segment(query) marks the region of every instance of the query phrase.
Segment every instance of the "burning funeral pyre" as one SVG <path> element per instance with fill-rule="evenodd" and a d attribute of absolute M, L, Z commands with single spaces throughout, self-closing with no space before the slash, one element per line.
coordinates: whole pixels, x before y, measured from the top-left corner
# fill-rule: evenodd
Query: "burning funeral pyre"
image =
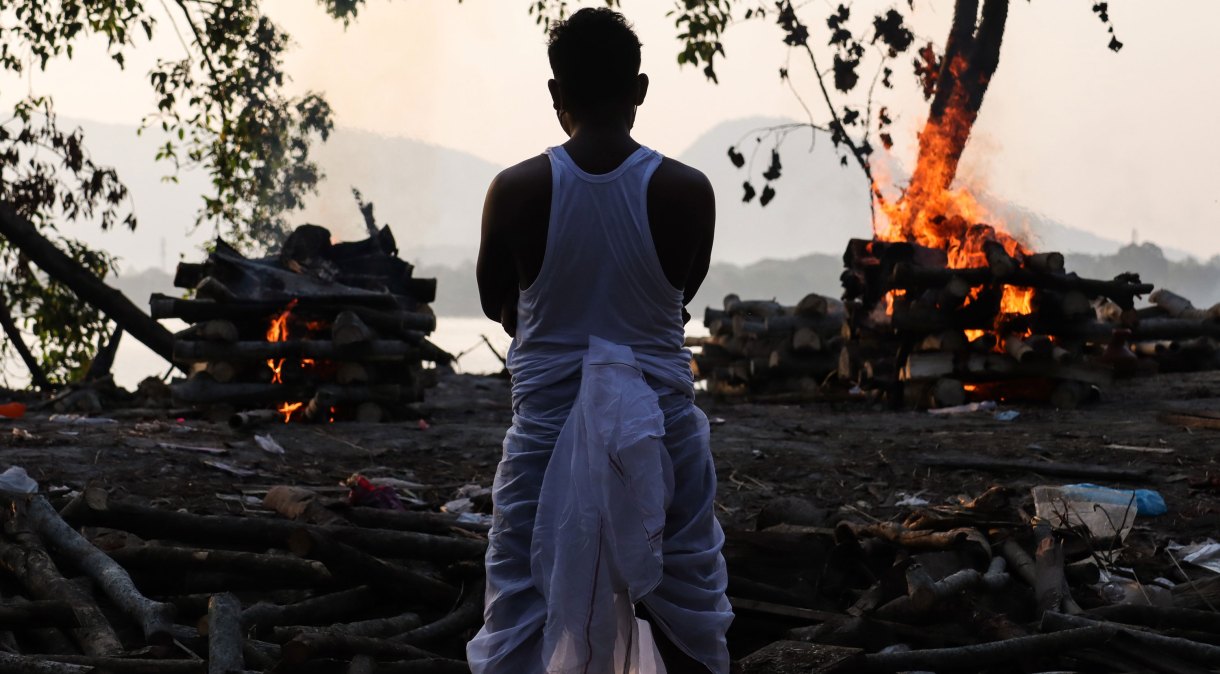
<path fill-rule="evenodd" d="M 941 190 L 916 206 L 916 191 L 910 187 L 902 199 L 893 205 L 880 198 L 881 220 L 873 240 L 850 240 L 844 255 L 843 302 L 811 294 L 793 308 L 766 301 L 744 301 L 730 294 L 722 310 L 708 309 L 704 320 L 711 333 L 694 365 L 716 394 L 788 399 L 822 395 L 834 382 L 857 394 L 887 399 L 893 406 L 944 407 L 985 400 L 1049 401 L 1060 407 L 1074 407 L 1090 399 L 1116 376 L 1220 368 L 1220 306 L 1198 310 L 1186 299 L 1142 281 L 1137 274 L 1126 273 L 1109 280 L 1085 279 L 1067 271 L 1062 253 L 1035 253 L 1001 226 L 982 223 L 998 222 L 964 190 Z M 1136 298 L 1148 295 L 1152 305 L 1137 309 Z"/>
<path fill-rule="evenodd" d="M 693 364 L 713 394 L 777 400 L 810 399 L 837 390 L 886 400 L 894 407 L 944 407 L 985 400 L 1026 400 L 1070 408 L 1094 398 L 1114 377 L 1220 368 L 1220 306 L 1202 310 L 1168 290 L 1157 290 L 1131 273 L 1109 280 L 1084 279 L 1064 270 L 1064 257 L 1057 253 L 1026 254 L 1005 246 L 990 227 L 979 225 L 969 228 L 980 240 L 975 257 L 913 243 L 853 239 L 845 252 L 844 302 L 811 294 L 791 308 L 772 301 L 744 301 L 730 294 L 723 310 L 708 308 L 704 317 L 711 336 L 694 342 L 702 347 Z M 1151 306 L 1136 308 L 1134 298 L 1150 293 Z"/>
<path fill-rule="evenodd" d="M 180 263 L 174 285 L 194 290 L 195 300 L 155 295 L 150 300 L 153 318 L 179 318 L 192 325 L 175 336 L 174 359 L 190 368 L 189 378 L 173 383 L 174 397 L 180 402 L 232 413 L 235 425 L 272 418 L 284 421 L 377 421 L 397 417 L 404 404 L 421 400 L 431 377 L 423 362 L 445 365 L 453 358 L 425 338 L 435 329 L 435 318 L 428 304 L 435 299 L 436 279 L 413 278 L 413 266 L 397 257 L 397 246 L 388 226 L 364 241 L 333 243 L 329 230 L 306 224 L 288 236 L 278 255 L 250 260 L 220 239 L 203 264 Z"/>

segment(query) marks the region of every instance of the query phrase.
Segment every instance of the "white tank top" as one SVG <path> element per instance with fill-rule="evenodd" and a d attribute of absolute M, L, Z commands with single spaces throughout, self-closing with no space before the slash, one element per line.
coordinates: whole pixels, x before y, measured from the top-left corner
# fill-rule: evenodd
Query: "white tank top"
<path fill-rule="evenodd" d="M 563 352 L 586 352 L 591 336 L 629 347 L 649 360 L 659 357 L 674 376 L 688 373 L 679 383 L 689 382 L 689 354 L 684 350 L 683 291 L 671 285 L 662 268 L 653 241 L 647 211 L 648 184 L 663 158 L 659 153 L 641 146 L 618 167 L 606 174 L 591 174 L 580 169 L 561 146 L 547 149 L 552 171 L 552 193 L 546 247 L 542 266 L 535 281 L 519 296 L 517 333 L 509 358 L 509 368 L 514 376 L 514 392 L 528 379 L 540 385 L 557 379 L 537 370 Z"/>

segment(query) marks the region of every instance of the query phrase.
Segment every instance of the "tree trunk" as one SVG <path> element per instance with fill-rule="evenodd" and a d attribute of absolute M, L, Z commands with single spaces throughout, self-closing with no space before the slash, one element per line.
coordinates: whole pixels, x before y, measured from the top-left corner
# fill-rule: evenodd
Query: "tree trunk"
<path fill-rule="evenodd" d="M 0 234 L 51 277 L 69 287 L 81 300 L 98 309 L 121 328 L 166 360 L 172 362 L 173 350 L 173 337 L 171 333 L 138 308 L 119 291 L 107 285 L 71 259 L 37 231 L 33 224 L 23 217 L 8 203 L 0 202 Z"/>
<path fill-rule="evenodd" d="M 1008 0 L 982 0 L 981 13 L 979 0 L 957 0 L 954 16 L 940 70 L 936 79 L 936 90 L 925 126 L 919 136 L 919 153 L 910 182 L 900 202 L 901 214 L 899 221 L 890 223 L 906 240 L 919 241 L 920 237 L 915 236 L 917 229 L 930 228 L 939 239 L 962 239 L 969 223 L 960 218 L 933 219 L 938 201 L 954 180 L 958 165 L 992 76 L 997 68 L 1008 11 Z"/>
<path fill-rule="evenodd" d="M 53 388 L 39 364 L 37 360 L 29 350 L 19 330 L 13 321 L 7 305 L 0 297 L 0 326 L 31 374 L 31 382 L 40 389 L 45 391 Z"/>

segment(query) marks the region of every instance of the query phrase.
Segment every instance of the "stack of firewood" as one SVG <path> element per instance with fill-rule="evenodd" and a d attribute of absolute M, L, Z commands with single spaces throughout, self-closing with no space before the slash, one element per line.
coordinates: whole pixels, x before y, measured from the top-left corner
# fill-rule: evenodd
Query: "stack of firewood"
<path fill-rule="evenodd" d="M 189 367 L 191 375 L 173 385 L 174 397 L 181 403 L 218 408 L 222 412 L 262 408 L 287 420 L 348 420 L 375 421 L 394 417 L 404 404 L 420 400 L 431 378 L 423 363 L 447 364 L 452 358 L 425 338 L 435 327 L 435 318 L 428 304 L 435 299 L 436 279 L 414 278 L 412 265 L 397 257 L 397 247 L 388 227 L 360 242 L 332 243 L 329 230 L 308 224 L 293 231 L 276 256 L 250 260 L 219 239 L 204 264 L 180 263 L 174 285 L 194 291 L 194 300 L 154 295 L 150 303 L 153 318 L 179 318 L 192 325 L 175 335 L 174 360 Z"/>
<path fill-rule="evenodd" d="M 695 358 L 695 368 L 715 395 L 762 398 L 781 393 L 812 397 L 833 390 L 888 402 L 892 407 L 949 407 L 982 400 L 1020 400 L 1049 402 L 1060 408 L 1073 408 L 1092 399 L 1116 376 L 1220 368 L 1220 305 L 1205 310 L 1166 290 L 1156 291 L 1132 273 L 1107 281 L 1081 278 L 1067 271 L 1060 253 L 1014 254 L 984 232 L 974 239 L 982 242 L 975 267 L 951 268 L 946 251 L 904 242 L 851 240 L 844 255 L 843 304 L 813 295 L 792 309 L 767 301 L 742 302 L 730 294 L 723 310 L 708 309 L 705 319 L 711 337 L 697 341 L 703 352 Z M 1135 299 L 1150 294 L 1151 306 L 1136 309 Z"/>
<path fill-rule="evenodd" d="M 769 300 L 741 300 L 736 294 L 725 297 L 723 310 L 707 308 L 703 322 L 710 332 L 709 337 L 691 342 L 701 350 L 694 358 L 694 367 L 700 377 L 707 380 L 710 393 L 727 396 L 746 395 L 763 398 L 801 396 L 816 392 L 830 374 L 836 371 L 844 316 L 844 304 L 837 300 L 810 293 L 792 308 Z"/>
<path fill-rule="evenodd" d="M 1155 344 L 1169 339 L 1175 344 L 1163 348 L 1167 352 L 1193 348 L 1176 340 L 1208 343 L 1220 334 L 1220 323 L 1185 304 L 1173 305 L 1171 292 L 1157 294 L 1154 307 L 1136 310 L 1134 298 L 1151 293 L 1154 286 L 1129 273 L 1107 281 L 1081 278 L 1064 270 L 1064 256 L 1056 252 L 1013 256 L 1000 242 L 983 235 L 977 266 L 950 269 L 946 251 L 911 244 L 853 239 L 845 251 L 843 281 L 850 337 L 841 360 L 840 376 L 861 386 L 881 390 L 895 402 L 917 407 L 960 405 L 972 399 L 1039 400 L 1070 408 L 1090 399 L 1115 376 L 1156 371 L 1156 362 L 1141 362 L 1138 355 L 1156 352 Z M 1200 366 L 1215 365 L 1215 347 L 1210 344 L 1211 362 L 1201 361 Z M 1176 318 L 1161 303 L 1172 305 Z"/>
<path fill-rule="evenodd" d="M 0 612 L 0 672 L 228 673 L 233 672 L 467 672 L 463 645 L 482 622 L 482 556 L 486 548 L 485 526 L 464 522 L 455 515 L 350 507 L 336 511 L 323 506 L 304 490 L 279 486 L 268 493 L 267 503 L 297 521 L 266 517 L 204 516 L 125 502 L 97 489 L 85 490 L 58 513 L 44 495 L 6 496 L 0 567 L 9 578 Z"/>

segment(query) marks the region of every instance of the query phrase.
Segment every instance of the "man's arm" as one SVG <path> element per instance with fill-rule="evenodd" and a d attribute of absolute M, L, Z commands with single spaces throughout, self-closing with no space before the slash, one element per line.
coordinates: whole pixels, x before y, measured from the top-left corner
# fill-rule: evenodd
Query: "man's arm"
<path fill-rule="evenodd" d="M 667 157 L 654 175 L 649 187 L 649 217 L 655 246 L 665 274 L 671 285 L 683 290 L 684 304 L 689 304 L 696 295 L 708 272 L 715 228 L 715 195 L 710 182 L 702 172 Z M 689 321 L 689 314 L 684 314 Z"/>
<path fill-rule="evenodd" d="M 706 277 L 710 267 L 710 258 L 713 245 L 716 215 L 714 190 L 709 180 L 699 171 L 691 169 L 695 174 L 691 179 L 692 184 L 690 194 L 692 201 L 690 227 L 694 254 L 684 287 L 684 305 L 689 304 L 694 298 Z"/>
<path fill-rule="evenodd" d="M 512 221 L 511 212 L 512 190 L 504 184 L 509 181 L 503 173 L 493 180 L 486 195 L 482 218 L 481 239 L 476 271 L 482 309 L 488 318 L 502 324 L 508 335 L 515 335 L 517 298 L 519 293 L 519 282 L 510 244 Z"/>

